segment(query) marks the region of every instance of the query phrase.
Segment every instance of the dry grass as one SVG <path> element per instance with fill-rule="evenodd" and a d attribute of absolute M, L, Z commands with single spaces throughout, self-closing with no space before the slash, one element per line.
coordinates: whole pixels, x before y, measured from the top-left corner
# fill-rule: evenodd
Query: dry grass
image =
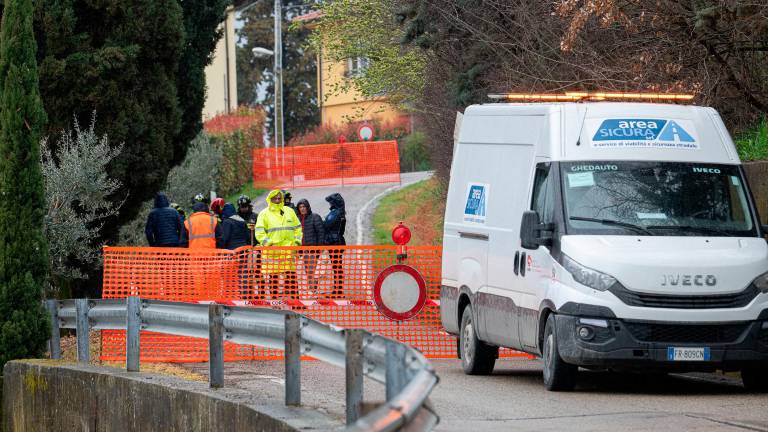
<path fill-rule="evenodd" d="M 433 178 L 411 185 L 388 195 L 382 199 L 373 216 L 374 245 L 393 244 L 391 237 L 391 230 L 401 221 L 410 228 L 413 235 L 409 245 L 440 245 L 442 241 L 442 234 L 445 209 L 445 187 L 438 179 Z"/>
<path fill-rule="evenodd" d="M 149 363 L 143 362 L 140 366 L 141 371 L 176 377 L 189 381 L 206 382 L 208 378 L 203 375 L 190 371 L 178 365 L 169 363 Z M 101 361 L 101 331 L 97 330 L 92 330 L 89 335 L 90 343 L 90 364 L 123 369 L 126 363 L 120 362 L 105 362 Z M 61 339 L 62 357 L 62 361 L 73 363 L 77 361 L 77 345 L 75 336 L 63 336 Z"/>

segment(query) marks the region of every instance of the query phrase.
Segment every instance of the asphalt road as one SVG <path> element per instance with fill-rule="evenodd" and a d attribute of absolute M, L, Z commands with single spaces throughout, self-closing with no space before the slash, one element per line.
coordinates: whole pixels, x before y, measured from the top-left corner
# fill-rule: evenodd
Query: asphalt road
<path fill-rule="evenodd" d="M 438 431 L 497 431 L 520 430 L 553 431 L 648 431 L 653 430 L 696 431 L 768 431 L 768 395 L 747 393 L 738 379 L 712 374 L 692 374 L 657 377 L 601 372 L 582 371 L 576 391 L 560 393 L 548 392 L 543 388 L 540 362 L 529 360 L 500 360 L 492 376 L 467 376 L 462 373 L 458 360 L 433 360 L 440 382 L 432 395 L 431 400 L 441 420 Z M 400 186 L 389 184 L 291 190 L 295 202 L 306 197 L 313 206 L 313 210 L 324 216 L 329 209 L 323 198 L 334 192 L 340 192 L 346 199 L 348 215 L 346 238 L 349 244 L 358 243 L 358 218 L 362 229 L 362 245 L 369 241 L 370 217 L 379 196 Z M 302 366 L 303 408 L 324 415 L 340 426 L 344 417 L 344 370 L 318 361 L 306 361 Z M 225 373 L 225 385 L 259 393 L 280 404 L 283 397 L 283 363 L 279 361 L 227 363 Z M 384 395 L 383 386 L 367 379 L 365 386 L 365 401 L 370 402 L 383 401 Z M 402 186 L 427 178 L 429 173 L 403 174 Z M 202 374 L 207 374 L 207 364 L 186 365 L 186 367 Z M 263 197 L 256 202 L 263 203 Z"/>
<path fill-rule="evenodd" d="M 532 360 L 501 360 L 492 376 L 468 376 L 463 374 L 458 360 L 432 360 L 441 380 L 430 398 L 441 420 L 437 431 L 503 431 L 516 430 L 561 431 L 768 431 L 768 394 L 747 393 L 738 379 L 712 374 L 693 374 L 652 377 L 637 375 L 582 371 L 576 392 L 547 392 L 542 385 L 540 363 Z M 302 366 L 302 401 L 305 409 L 324 414 L 340 424 L 344 415 L 344 370 L 318 361 L 305 361 Z M 227 363 L 225 371 L 225 385 L 270 395 L 278 402 L 283 398 L 283 365 L 281 361 Z M 366 379 L 365 388 L 365 402 L 376 402 L 384 399 L 383 385 Z M 207 364 L 185 366 L 203 374 L 207 373 Z"/>
<path fill-rule="evenodd" d="M 330 207 L 324 198 L 337 191 L 344 197 L 347 211 L 347 223 L 345 237 L 347 244 L 370 244 L 370 217 L 378 198 L 386 193 L 430 177 L 432 172 L 401 173 L 401 183 L 332 186 L 334 187 L 300 188 L 290 189 L 294 204 L 303 198 L 308 200 L 314 212 L 326 217 Z M 257 213 L 266 206 L 266 195 L 254 199 L 254 206 Z M 358 226 L 362 226 L 362 237 L 358 237 Z"/>

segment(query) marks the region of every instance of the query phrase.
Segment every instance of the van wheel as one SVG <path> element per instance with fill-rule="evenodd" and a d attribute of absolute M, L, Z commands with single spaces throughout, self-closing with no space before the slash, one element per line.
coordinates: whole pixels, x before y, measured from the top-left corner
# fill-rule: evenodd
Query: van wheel
<path fill-rule="evenodd" d="M 550 314 L 547 319 L 545 327 L 542 351 L 544 385 L 549 391 L 566 391 L 571 390 L 575 387 L 578 367 L 567 363 L 563 361 L 559 354 L 558 343 L 554 314 Z"/>
<path fill-rule="evenodd" d="M 746 368 L 741 371 L 742 380 L 745 388 L 750 391 L 761 392 L 768 392 L 768 371 L 765 367 L 768 367 L 768 364 L 764 367 L 757 367 Z"/>
<path fill-rule="evenodd" d="M 476 333 L 473 318 L 471 306 L 468 305 L 463 312 L 461 323 L 460 344 L 460 355 L 464 372 L 469 375 L 487 375 L 492 373 L 498 353 L 498 347 L 491 346 L 478 339 Z"/>

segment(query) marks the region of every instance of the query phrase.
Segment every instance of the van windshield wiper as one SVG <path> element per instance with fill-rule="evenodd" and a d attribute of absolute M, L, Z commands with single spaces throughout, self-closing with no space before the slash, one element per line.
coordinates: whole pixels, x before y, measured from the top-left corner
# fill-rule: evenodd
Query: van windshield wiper
<path fill-rule="evenodd" d="M 653 233 L 646 228 L 641 226 L 625 222 L 608 219 L 593 218 L 576 216 L 569 217 L 570 220 L 583 221 L 595 222 L 600 223 L 605 225 L 609 225 L 618 226 L 635 230 L 636 231 L 644 233 L 646 235 L 653 235 Z"/>
<path fill-rule="evenodd" d="M 649 229 L 662 229 L 686 231 L 695 231 L 721 235 L 722 236 L 730 237 L 734 235 L 725 231 L 715 228 L 699 226 L 681 225 L 654 225 L 646 227 Z"/>

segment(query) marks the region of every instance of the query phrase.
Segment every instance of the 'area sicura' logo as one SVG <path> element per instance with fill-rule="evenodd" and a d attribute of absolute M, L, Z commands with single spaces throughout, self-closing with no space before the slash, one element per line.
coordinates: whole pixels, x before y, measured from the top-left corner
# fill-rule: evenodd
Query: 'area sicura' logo
<path fill-rule="evenodd" d="M 696 138 L 677 121 L 662 119 L 604 119 L 592 138 L 593 147 L 643 147 L 666 148 L 693 149 L 699 148 Z"/>

